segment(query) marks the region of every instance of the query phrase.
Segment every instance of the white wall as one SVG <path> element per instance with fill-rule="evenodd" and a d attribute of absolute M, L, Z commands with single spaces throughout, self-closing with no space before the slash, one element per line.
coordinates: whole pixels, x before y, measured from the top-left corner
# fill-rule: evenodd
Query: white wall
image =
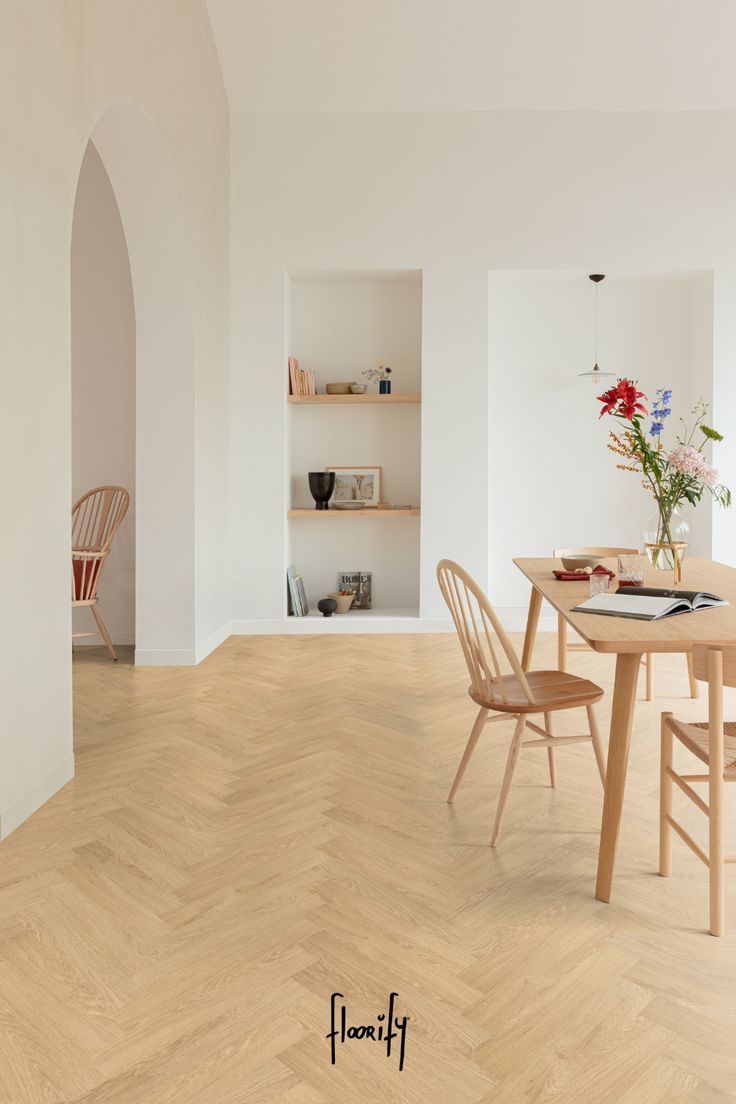
<path fill-rule="evenodd" d="M 620 431 L 620 424 L 609 418 L 599 419 L 598 395 L 618 377 L 634 378 L 646 395 L 653 397 L 657 387 L 672 387 L 674 414 L 667 425 L 664 440 L 675 444 L 678 411 L 687 417 L 703 387 L 693 380 L 694 303 L 697 277 L 638 279 L 609 273 L 599 289 L 599 360 L 601 368 L 615 375 L 594 383 L 577 375 L 592 368 L 594 357 L 594 292 L 585 272 L 557 274 L 491 274 L 489 364 L 492 399 L 489 410 L 491 529 L 489 594 L 500 605 L 524 605 L 529 587 L 511 563 L 514 555 L 549 556 L 554 546 L 599 544 L 642 547 L 642 529 L 656 507 L 638 475 L 617 470 L 620 459 L 607 449 L 609 431 Z M 687 511 L 693 552 L 710 553 L 710 516 L 707 511 Z M 504 518 L 504 525 L 494 525 L 495 518 Z"/>
<path fill-rule="evenodd" d="M 134 643 L 135 613 L 135 317 L 131 276 L 124 233 L 117 204 L 107 173 L 92 141 L 85 151 L 75 201 L 71 254 L 72 432 L 72 499 L 99 485 L 121 485 L 131 493 L 131 505 L 107 558 L 99 589 L 100 611 L 115 644 Z M 73 628 L 79 633 L 97 629 L 88 609 L 73 610 Z M 101 645 L 100 637 L 79 642 Z"/>
<path fill-rule="evenodd" d="M 736 252 L 736 117 L 731 114 L 560 114 L 550 113 L 274 114 L 234 115 L 232 157 L 232 340 L 233 618 L 243 620 L 281 617 L 283 594 L 281 559 L 272 554 L 286 541 L 282 515 L 287 460 L 283 394 L 284 272 L 303 269 L 416 268 L 423 272 L 421 602 L 423 619 L 445 616 L 434 578 L 434 563 L 443 554 L 461 560 L 484 585 L 516 522 L 500 510 L 488 473 L 500 471 L 524 503 L 538 493 L 525 471 L 525 486 L 517 485 L 518 450 L 534 447 L 534 432 L 525 437 L 525 413 L 539 421 L 538 398 L 529 378 L 515 396 L 507 420 L 519 420 L 519 445 L 510 456 L 488 437 L 489 411 L 496 411 L 496 393 L 511 384 L 489 372 L 489 271 L 523 269 L 673 274 L 714 271 L 714 420 L 730 438 L 714 451 L 724 479 L 736 487 L 736 407 L 731 401 L 734 293 L 721 274 L 733 269 Z M 680 353 L 676 339 L 708 345 L 682 322 L 674 297 L 691 292 L 669 289 L 661 310 L 663 348 L 681 377 L 689 356 L 709 391 L 707 354 Z M 635 349 L 651 348 L 654 336 L 640 310 L 630 315 L 643 341 L 622 338 L 620 367 L 630 368 L 635 354 L 642 375 L 650 372 Z M 495 595 L 511 623 L 520 621 L 521 587 L 506 574 L 506 584 Z M 248 474 L 256 465 L 261 475 L 261 509 L 257 524 L 237 505 L 247 499 Z M 562 384 L 575 410 L 588 393 L 574 362 Z M 734 519 L 714 510 L 713 523 L 721 557 L 736 560 L 733 543 L 719 540 Z M 581 409 L 571 429 L 587 445 L 597 431 L 595 415 Z M 587 302 L 580 316 L 580 350 L 585 368 L 590 362 L 591 313 Z M 544 357 L 535 380 L 558 381 Z M 571 541 L 584 536 L 571 518 L 566 527 Z M 643 525 L 649 510 L 643 501 L 633 529 Z M 626 475 L 609 473 L 607 479 L 620 475 L 616 495 L 625 495 Z"/>
<path fill-rule="evenodd" d="M 179 472 L 179 481 L 192 487 L 196 602 L 190 646 L 192 656 L 227 619 L 227 495 L 229 254 L 228 250 L 229 116 L 206 9 L 200 0 L 132 0 L 125 4 L 89 4 L 79 0 L 4 4 L 0 18 L 0 323 L 0 366 L 3 401 L 0 405 L 0 489 L 7 519 L 1 555 L 5 579 L 21 564 L 33 587 L 4 588 L 0 741 L 0 835 L 5 835 L 69 778 L 73 772 L 69 579 L 69 515 L 71 500 L 70 248 L 74 199 L 85 146 L 97 124 L 116 104 L 136 105 L 168 152 L 187 262 L 183 275 L 190 290 L 189 348 L 195 374 L 190 421 L 195 442 L 190 469 Z"/>

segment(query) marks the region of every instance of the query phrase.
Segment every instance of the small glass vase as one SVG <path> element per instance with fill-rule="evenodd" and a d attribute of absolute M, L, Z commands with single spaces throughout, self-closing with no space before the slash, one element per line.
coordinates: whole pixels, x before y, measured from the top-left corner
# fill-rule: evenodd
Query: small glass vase
<path fill-rule="evenodd" d="M 675 585 L 681 582 L 682 564 L 688 545 L 689 526 L 678 510 L 674 507 L 671 511 L 661 510 L 651 516 L 644 528 L 644 547 L 649 560 L 655 569 L 672 571 Z"/>

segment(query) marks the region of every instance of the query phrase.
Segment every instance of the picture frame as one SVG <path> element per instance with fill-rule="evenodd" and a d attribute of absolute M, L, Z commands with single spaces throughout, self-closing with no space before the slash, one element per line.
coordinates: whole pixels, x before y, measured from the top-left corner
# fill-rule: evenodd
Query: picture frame
<path fill-rule="evenodd" d="M 378 506 L 381 500 L 382 466 L 371 466 L 365 467 L 359 466 L 337 467 L 328 466 L 325 470 L 335 473 L 335 488 L 330 502 L 355 501 L 363 501 L 366 508 L 374 508 Z"/>

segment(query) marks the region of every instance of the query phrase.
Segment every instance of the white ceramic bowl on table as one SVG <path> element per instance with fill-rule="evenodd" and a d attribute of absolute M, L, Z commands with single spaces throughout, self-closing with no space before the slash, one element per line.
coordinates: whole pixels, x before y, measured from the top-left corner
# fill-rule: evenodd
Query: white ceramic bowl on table
<path fill-rule="evenodd" d="M 605 557 L 592 555 L 573 555 L 561 557 L 562 566 L 568 572 L 583 571 L 587 568 L 593 569 L 597 566 L 602 563 Z"/>

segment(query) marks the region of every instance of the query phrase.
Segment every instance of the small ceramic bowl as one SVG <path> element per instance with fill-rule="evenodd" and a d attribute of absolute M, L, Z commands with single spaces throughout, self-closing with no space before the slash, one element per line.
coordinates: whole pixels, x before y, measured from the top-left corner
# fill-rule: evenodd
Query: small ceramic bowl
<path fill-rule="evenodd" d="M 336 614 L 344 614 L 349 611 L 355 599 L 355 593 L 351 593 L 346 595 L 335 592 L 331 592 L 327 596 L 337 603 Z"/>
<path fill-rule="evenodd" d="M 367 389 L 367 384 L 354 383 L 350 385 L 350 390 L 352 394 L 359 395 L 366 393 Z"/>
<path fill-rule="evenodd" d="M 604 557 L 592 555 L 574 555 L 561 558 L 563 568 L 567 571 L 581 571 L 588 567 L 592 569 L 603 562 Z"/>
<path fill-rule="evenodd" d="M 332 502 L 331 507 L 338 510 L 357 510 L 365 508 L 365 502 L 361 500 L 346 500 L 342 501 Z"/>
<path fill-rule="evenodd" d="M 330 383 L 326 384 L 325 390 L 328 395 L 345 395 L 350 393 L 353 384 L 349 381 L 348 382 Z"/>

